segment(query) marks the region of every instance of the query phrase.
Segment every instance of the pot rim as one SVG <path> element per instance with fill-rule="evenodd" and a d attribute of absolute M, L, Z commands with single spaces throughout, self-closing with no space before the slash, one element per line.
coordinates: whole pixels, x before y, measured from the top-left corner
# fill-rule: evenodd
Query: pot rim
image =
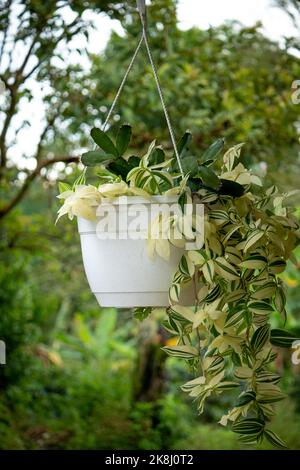
<path fill-rule="evenodd" d="M 134 196 L 122 195 L 124 196 L 119 196 L 112 198 L 106 198 L 102 199 L 100 205 L 120 205 L 135 204 L 139 204 L 172 203 L 177 203 L 178 201 L 179 195 L 157 195 L 149 196 L 149 198 L 145 198 L 141 196 Z"/>

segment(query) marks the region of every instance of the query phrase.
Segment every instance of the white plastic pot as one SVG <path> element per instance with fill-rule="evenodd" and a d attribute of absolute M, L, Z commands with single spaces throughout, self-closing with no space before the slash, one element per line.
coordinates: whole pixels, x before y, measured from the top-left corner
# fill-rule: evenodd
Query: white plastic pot
<path fill-rule="evenodd" d="M 78 217 L 78 226 L 80 235 L 83 261 L 86 274 L 90 287 L 100 305 L 104 307 L 125 307 L 168 306 L 168 293 L 173 276 L 177 269 L 183 250 L 172 246 L 169 262 L 156 255 L 153 261 L 149 259 L 146 247 L 146 240 L 140 239 L 99 239 L 102 230 L 99 223 L 104 216 L 99 215 L 96 221 L 91 221 Z M 139 197 L 128 197 L 126 206 L 118 199 L 104 203 L 107 211 L 116 211 L 120 221 L 125 222 L 124 226 L 118 229 L 118 236 L 126 225 L 126 212 L 142 207 L 142 229 L 148 229 L 149 212 L 152 204 L 174 204 L 178 198 L 162 196 L 155 196 L 149 201 Z M 191 293 L 187 293 L 182 301 L 187 304 Z M 129 228 L 130 236 L 134 236 L 133 230 Z"/>

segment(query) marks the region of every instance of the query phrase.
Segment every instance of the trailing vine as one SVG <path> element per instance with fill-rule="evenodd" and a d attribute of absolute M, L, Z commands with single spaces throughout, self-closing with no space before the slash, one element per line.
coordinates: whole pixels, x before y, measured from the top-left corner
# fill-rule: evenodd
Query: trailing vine
<path fill-rule="evenodd" d="M 266 189 L 260 178 L 244 167 L 240 160 L 242 144 L 228 150 L 220 160 L 225 141 L 218 139 L 202 156 L 196 156 L 190 151 L 191 134 L 186 132 L 179 143 L 178 148 L 185 176 L 182 180 L 175 158 L 165 155 L 164 150 L 153 142 L 142 158 L 128 151 L 132 129 L 127 125 L 121 127 L 115 141 L 99 129 L 93 129 L 91 134 L 99 149 L 84 154 L 81 161 L 88 167 L 100 165 L 97 171 L 99 186 L 85 186 L 85 173 L 73 187 L 62 184 L 60 198 L 65 201 L 59 212 L 59 217 L 67 213 L 71 219 L 75 215 L 87 218 L 96 218 L 94 206 L 100 204 L 102 199 L 124 194 L 148 197 L 157 194 L 177 194 L 179 203 L 183 210 L 182 215 L 164 220 L 163 215 L 151 223 L 155 233 L 162 233 L 165 227 L 181 233 L 183 241 L 190 241 L 195 235 L 196 218 L 187 228 L 180 224 L 187 203 L 204 205 L 204 243 L 199 249 L 184 252 L 169 291 L 170 306 L 166 310 L 165 329 L 176 339 L 177 345 L 163 347 L 168 355 L 185 359 L 195 377 L 183 385 L 181 389 L 197 402 L 198 412 L 203 413 L 207 398 L 233 389 L 236 394 L 235 404 L 220 420 L 221 426 L 231 425 L 233 432 L 238 433 L 242 441 L 249 444 L 258 443 L 265 438 L 278 448 L 286 448 L 285 442 L 269 428 L 276 403 L 286 398 L 279 386 L 280 376 L 274 371 L 275 347 L 291 348 L 297 337 L 283 329 L 272 329 L 272 316 L 280 314 L 284 325 L 286 317 L 284 285 L 280 275 L 285 269 L 288 260 L 295 261 L 292 252 L 299 243 L 299 225 L 288 202 L 296 192 L 281 194 L 275 186 Z M 148 237 L 148 251 L 150 256 L 160 255 L 167 260 L 173 245 L 184 246 L 174 237 Z M 193 305 L 187 306 L 181 304 L 181 293 L 188 286 L 192 286 L 194 293 Z M 135 309 L 135 317 L 145 319 L 151 312 L 151 307 Z"/>

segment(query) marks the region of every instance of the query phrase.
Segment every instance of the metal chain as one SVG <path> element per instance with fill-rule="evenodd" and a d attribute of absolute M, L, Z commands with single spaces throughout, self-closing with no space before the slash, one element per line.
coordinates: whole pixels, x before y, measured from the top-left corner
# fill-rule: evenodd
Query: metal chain
<path fill-rule="evenodd" d="M 167 124 L 170 136 L 174 151 L 182 177 L 184 177 L 184 174 L 180 157 L 178 150 L 172 125 L 170 119 L 168 111 L 166 106 L 164 97 L 160 82 L 156 68 L 153 58 L 150 46 L 148 41 L 146 29 L 143 22 L 143 36 L 147 51 L 151 66 L 155 80 L 160 99 L 163 110 Z"/>
<path fill-rule="evenodd" d="M 143 42 L 144 41 L 156 84 L 161 103 L 167 124 L 171 140 L 174 150 L 175 155 L 177 160 L 180 172 L 182 177 L 184 177 L 184 174 L 180 157 L 177 146 L 173 129 L 165 101 L 162 89 L 155 64 L 150 46 L 148 41 L 147 32 L 147 26 L 146 9 L 145 0 L 137 0 L 137 4 L 140 15 L 143 30 L 142 35 L 139 41 L 135 51 L 119 87 L 112 104 L 109 110 L 104 123 L 101 130 L 105 131 L 106 127 L 114 110 L 121 93 L 126 82 L 129 74 L 133 66 L 139 51 Z M 97 148 L 97 145 L 94 147 Z"/>
<path fill-rule="evenodd" d="M 125 84 L 127 80 L 129 74 L 133 66 L 139 51 L 143 42 L 144 36 L 142 35 L 139 41 L 135 51 L 126 71 L 115 97 L 106 117 L 105 121 L 102 127 L 102 129 L 104 132 L 109 121 L 113 111 L 122 91 Z"/>

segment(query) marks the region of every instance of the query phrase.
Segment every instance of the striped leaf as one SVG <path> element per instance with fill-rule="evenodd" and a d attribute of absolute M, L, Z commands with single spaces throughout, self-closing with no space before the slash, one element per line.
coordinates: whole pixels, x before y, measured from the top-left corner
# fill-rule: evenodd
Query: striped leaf
<path fill-rule="evenodd" d="M 186 392 L 189 392 L 194 388 L 205 384 L 205 377 L 203 376 L 199 376 L 201 377 L 198 377 L 185 383 L 185 384 L 181 386 L 181 389 Z"/>
<path fill-rule="evenodd" d="M 239 275 L 235 268 L 223 257 L 219 257 L 215 259 L 216 266 L 216 270 L 220 276 L 224 277 L 227 280 L 234 280 L 239 279 Z"/>
<path fill-rule="evenodd" d="M 226 249 L 226 259 L 231 263 L 238 265 L 242 262 L 242 257 L 243 259 L 242 253 L 234 247 L 232 246 L 227 246 Z"/>
<path fill-rule="evenodd" d="M 275 296 L 274 303 L 276 309 L 279 313 L 283 313 L 285 311 L 286 297 L 284 292 L 282 288 L 280 287 L 279 286 L 276 290 Z"/>
<path fill-rule="evenodd" d="M 233 234 L 243 226 L 240 224 L 238 225 L 236 225 L 229 229 L 225 236 L 223 237 L 222 242 L 224 244 L 226 244 Z"/>
<path fill-rule="evenodd" d="M 170 308 L 171 313 L 170 313 L 173 319 L 181 321 L 183 319 L 188 321 L 189 322 L 193 323 L 195 318 L 195 314 L 193 310 L 190 308 L 184 306 L 178 305 L 172 305 Z"/>
<path fill-rule="evenodd" d="M 169 290 L 169 299 L 170 303 L 177 302 L 179 301 L 180 291 L 181 290 L 180 285 L 175 283 L 176 284 L 173 284 Z"/>
<path fill-rule="evenodd" d="M 201 266 L 206 262 L 206 258 L 198 251 L 189 251 L 188 254 L 188 258 L 197 266 Z"/>
<path fill-rule="evenodd" d="M 268 324 L 265 325 L 260 327 L 254 332 L 254 333 L 251 339 L 251 345 L 253 349 L 255 352 L 259 352 L 265 345 L 269 340 L 270 336 L 270 328 Z"/>
<path fill-rule="evenodd" d="M 262 230 L 256 229 L 257 230 L 253 230 L 247 238 L 246 241 L 244 248 L 245 253 L 246 252 L 252 247 L 263 237 L 264 233 Z"/>
<path fill-rule="evenodd" d="M 266 264 L 267 264 L 267 260 L 264 256 L 256 254 L 253 254 L 244 261 L 239 264 L 239 266 L 244 268 L 251 269 L 261 269 L 265 268 Z"/>
<path fill-rule="evenodd" d="M 237 422 L 233 424 L 232 429 L 234 432 L 245 435 L 258 435 L 263 429 L 265 422 L 257 418 L 247 418 L 249 419 L 244 419 Z"/>
<path fill-rule="evenodd" d="M 244 406 L 252 401 L 254 401 L 256 398 L 256 393 L 253 391 L 246 391 L 248 392 L 243 392 L 238 398 L 237 404 L 236 405 L 237 407 Z"/>
<path fill-rule="evenodd" d="M 261 314 L 253 316 L 253 323 L 257 328 L 266 325 L 269 321 L 269 315 L 267 312 L 265 315 L 261 313 Z"/>
<path fill-rule="evenodd" d="M 218 374 L 223 370 L 224 366 L 224 360 L 222 357 L 218 356 L 214 358 L 208 358 L 213 360 L 207 368 L 207 371 L 210 371 L 208 372 Z"/>
<path fill-rule="evenodd" d="M 199 191 L 199 194 L 201 199 L 201 203 L 210 203 L 214 201 L 218 198 L 218 195 L 214 192 L 210 191 L 206 189 L 202 191 Z"/>
<path fill-rule="evenodd" d="M 228 390 L 236 388 L 240 386 L 239 383 L 238 383 L 231 381 L 223 381 L 225 382 L 221 382 L 217 385 L 216 385 L 215 389 L 220 390 Z"/>
<path fill-rule="evenodd" d="M 242 143 L 231 148 L 224 154 L 223 159 L 224 164 L 227 170 L 227 171 L 231 171 L 234 168 L 236 159 L 238 159 L 240 155 L 241 149 L 244 144 Z"/>
<path fill-rule="evenodd" d="M 267 299 L 268 299 L 272 298 L 276 290 L 276 284 L 272 283 L 274 282 L 269 282 L 259 287 L 255 292 L 251 294 L 251 298 L 258 300 Z"/>
<path fill-rule="evenodd" d="M 266 404 L 275 403 L 282 400 L 286 398 L 286 395 L 283 393 L 281 391 L 275 384 L 271 383 L 258 383 L 257 386 L 257 401 L 260 403 Z"/>
<path fill-rule="evenodd" d="M 185 255 L 183 255 L 179 264 L 179 270 L 183 275 L 187 277 L 191 277 L 193 276 L 195 271 L 195 267 L 191 260 Z"/>
<path fill-rule="evenodd" d="M 241 443 L 249 445 L 253 445 L 257 444 L 261 437 L 262 433 L 262 432 L 256 435 L 240 435 L 238 438 L 238 439 Z"/>
<path fill-rule="evenodd" d="M 279 274 L 284 271 L 286 267 L 286 263 L 284 260 L 280 259 L 276 259 L 269 263 L 269 272 L 272 274 Z"/>
<path fill-rule="evenodd" d="M 195 348 L 191 346 L 187 345 L 179 345 L 177 346 L 172 346 L 174 347 L 168 346 L 170 347 L 166 346 L 162 348 L 167 354 L 173 357 L 177 357 L 182 358 L 187 360 L 192 359 L 193 359 L 198 356 L 198 350 Z"/>
<path fill-rule="evenodd" d="M 217 299 L 219 297 L 220 297 L 222 292 L 220 284 L 218 284 L 212 289 L 211 289 L 207 295 L 204 300 L 207 303 L 211 303 Z"/>
<path fill-rule="evenodd" d="M 209 239 L 206 240 L 208 244 L 211 251 L 213 251 L 216 255 L 221 256 L 223 253 L 223 246 L 222 244 L 217 237 L 210 235 Z"/>
<path fill-rule="evenodd" d="M 299 340 L 295 335 L 285 330 L 281 329 L 272 329 L 271 332 L 270 337 L 270 341 L 272 345 L 277 346 L 284 348 L 291 348 L 293 342 Z"/>
<path fill-rule="evenodd" d="M 275 433 L 272 431 L 268 429 L 265 429 L 264 431 L 264 435 L 267 440 L 274 446 L 280 449 L 287 449 L 288 447 L 286 443 Z"/>
<path fill-rule="evenodd" d="M 236 325 L 240 322 L 244 320 L 245 316 L 245 311 L 242 310 L 226 318 L 225 327 L 228 328 Z"/>
<path fill-rule="evenodd" d="M 248 367 L 242 366 L 235 369 L 234 375 L 238 378 L 242 380 L 246 380 L 252 377 L 253 374 L 253 370 Z"/>
<path fill-rule="evenodd" d="M 268 303 L 264 301 L 250 301 L 247 305 L 248 309 L 253 313 L 257 315 L 266 315 L 272 312 L 273 311 L 273 307 Z"/>
<path fill-rule="evenodd" d="M 202 267 L 202 272 L 204 276 L 204 277 L 208 284 L 212 284 L 213 282 L 215 269 L 214 268 L 214 264 L 213 260 L 208 260 Z"/>
<path fill-rule="evenodd" d="M 272 383 L 276 384 L 280 379 L 281 377 L 277 374 L 275 374 L 271 372 L 262 370 L 256 373 L 256 382 L 261 383 Z"/>
<path fill-rule="evenodd" d="M 222 223 L 225 223 L 230 222 L 230 218 L 227 212 L 222 210 L 211 210 L 209 213 L 209 217 L 210 219 L 215 221 L 217 224 L 218 225 Z"/>
<path fill-rule="evenodd" d="M 230 303 L 235 302 L 245 297 L 246 294 L 244 290 L 242 289 L 237 289 L 230 293 L 226 294 L 226 303 Z"/>

